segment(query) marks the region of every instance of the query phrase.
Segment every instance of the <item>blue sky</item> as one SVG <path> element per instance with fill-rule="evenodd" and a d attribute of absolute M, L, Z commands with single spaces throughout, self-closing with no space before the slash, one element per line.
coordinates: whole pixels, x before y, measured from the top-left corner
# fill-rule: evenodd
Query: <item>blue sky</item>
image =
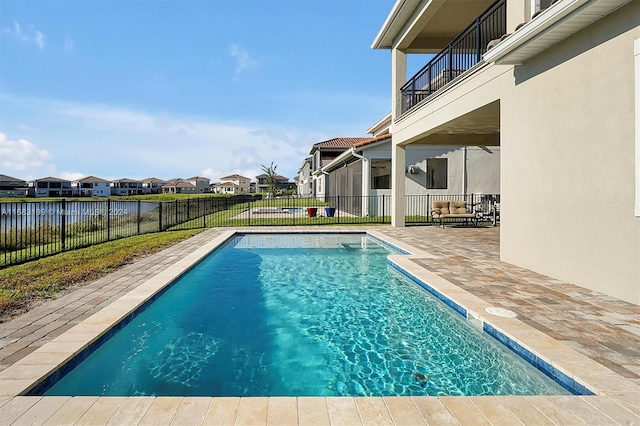
<path fill-rule="evenodd" d="M 392 6 L 391 0 L 4 0 L 0 4 L 0 173 L 24 179 L 54 176 L 70 178 L 93 175 L 108 179 L 157 177 L 165 179 L 203 175 L 215 181 L 228 174 L 237 173 L 253 178 L 260 173 L 260 164 L 276 163 L 278 172 L 292 179 L 313 143 L 339 136 L 366 136 L 365 130 L 390 111 L 390 53 L 369 48 Z"/>

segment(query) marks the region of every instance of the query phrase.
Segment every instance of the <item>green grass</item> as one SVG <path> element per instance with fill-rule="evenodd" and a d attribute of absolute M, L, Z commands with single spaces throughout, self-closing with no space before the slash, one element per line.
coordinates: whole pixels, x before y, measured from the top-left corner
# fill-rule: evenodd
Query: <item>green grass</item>
<path fill-rule="evenodd" d="M 58 292 L 70 286 L 90 282 L 114 270 L 139 258 L 159 251 L 167 247 L 201 232 L 202 229 L 148 234 L 109 242 L 82 249 L 66 252 L 20 265 L 7 267 L 0 270 L 0 321 L 27 307 L 32 302 L 53 297 Z"/>

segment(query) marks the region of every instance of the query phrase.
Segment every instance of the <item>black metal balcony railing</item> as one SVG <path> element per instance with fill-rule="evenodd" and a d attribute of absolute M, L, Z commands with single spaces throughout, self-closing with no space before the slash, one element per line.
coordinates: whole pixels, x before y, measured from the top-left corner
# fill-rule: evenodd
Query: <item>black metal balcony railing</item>
<path fill-rule="evenodd" d="M 474 66 L 482 60 L 482 56 L 487 50 L 488 43 L 492 40 L 501 38 L 506 32 L 506 0 L 498 0 L 490 6 L 428 63 L 400 89 L 402 100 L 400 112 L 404 113 L 432 94 L 438 91 L 466 71 Z"/>

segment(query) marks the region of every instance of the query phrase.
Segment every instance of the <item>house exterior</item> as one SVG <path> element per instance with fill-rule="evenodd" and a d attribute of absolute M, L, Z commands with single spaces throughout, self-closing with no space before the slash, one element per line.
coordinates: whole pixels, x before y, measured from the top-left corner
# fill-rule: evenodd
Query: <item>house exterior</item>
<path fill-rule="evenodd" d="M 501 208 L 500 256 L 501 260 L 636 304 L 640 304 L 640 109 L 640 0 L 558 0 L 551 5 L 549 1 L 498 0 L 457 1 L 447 0 L 397 0 L 371 47 L 391 50 L 392 122 L 392 226 L 404 226 L 404 196 L 408 186 L 405 179 L 408 151 L 412 146 L 500 146 Z M 407 76 L 407 55 L 436 54 L 417 75 Z M 599 206 L 614 206 L 614 217 L 607 218 Z"/>
<path fill-rule="evenodd" d="M 155 194 L 162 193 L 162 186 L 168 182 L 161 179 L 153 177 L 142 179 L 142 185 L 145 194 Z"/>
<path fill-rule="evenodd" d="M 295 188 L 295 183 L 289 181 L 289 178 L 279 175 L 275 175 L 276 184 L 277 190 L 280 193 L 284 192 L 290 189 Z M 264 174 L 256 176 L 256 193 L 267 193 L 268 191 L 269 185 L 267 181 L 268 176 Z"/>
<path fill-rule="evenodd" d="M 73 195 L 73 190 L 71 185 L 71 181 L 53 177 L 46 177 L 34 180 L 28 182 L 28 195 L 38 198 L 47 197 L 69 197 Z"/>
<path fill-rule="evenodd" d="M 314 184 L 312 172 L 313 157 L 306 157 L 303 161 L 298 171 L 298 175 L 295 180 L 297 187 L 297 192 L 299 196 L 306 197 L 312 197 L 314 194 Z"/>
<path fill-rule="evenodd" d="M 195 188 L 195 193 L 206 193 L 211 192 L 210 183 L 210 179 L 205 177 L 195 176 L 184 180 L 192 184 Z"/>
<path fill-rule="evenodd" d="M 143 195 L 145 192 L 142 181 L 138 180 L 131 179 L 125 178 L 112 181 L 110 185 L 110 189 L 111 195 L 120 196 Z"/>
<path fill-rule="evenodd" d="M 241 194 L 245 194 L 250 192 L 250 185 L 251 181 L 250 178 L 245 177 L 238 174 L 233 174 L 221 178 L 221 183 L 234 183 L 237 187 L 237 193 Z"/>
<path fill-rule="evenodd" d="M 410 146 L 406 148 L 405 195 L 436 195 L 441 196 L 466 194 L 500 194 L 500 146 L 485 147 L 433 145 L 435 146 Z M 383 195 L 391 195 L 392 136 L 389 132 L 358 143 L 321 169 L 327 180 L 325 197 L 345 196 L 350 197 L 375 197 Z M 354 199 L 353 203 L 362 203 L 361 207 L 354 204 L 348 208 L 350 213 L 364 216 L 381 215 L 381 211 L 371 211 L 373 199 Z M 406 206 L 405 215 L 418 215 L 427 213 L 429 208 L 419 204 Z"/>
<path fill-rule="evenodd" d="M 11 177 L 6 175 L 0 174 L 0 197 L 26 197 L 28 193 L 28 187 L 27 182 L 16 178 Z"/>
<path fill-rule="evenodd" d="M 235 195 L 240 193 L 240 188 L 236 183 L 232 182 L 222 182 L 211 185 L 214 193 L 220 194 Z"/>
<path fill-rule="evenodd" d="M 75 196 L 84 196 L 89 197 L 93 196 L 100 197 L 107 197 L 111 194 L 110 181 L 93 176 L 87 176 L 87 177 L 74 181 L 71 184 Z"/>
<path fill-rule="evenodd" d="M 172 194 L 193 194 L 200 193 L 194 184 L 183 179 L 179 178 L 175 178 L 166 182 L 162 187 L 162 192 Z"/>
<path fill-rule="evenodd" d="M 314 144 L 310 150 L 311 162 L 311 171 L 313 178 L 313 197 L 323 199 L 328 196 L 327 185 L 328 182 L 327 175 L 320 170 L 347 150 L 352 148 L 355 143 L 362 142 L 371 138 L 366 137 L 339 137 Z"/>

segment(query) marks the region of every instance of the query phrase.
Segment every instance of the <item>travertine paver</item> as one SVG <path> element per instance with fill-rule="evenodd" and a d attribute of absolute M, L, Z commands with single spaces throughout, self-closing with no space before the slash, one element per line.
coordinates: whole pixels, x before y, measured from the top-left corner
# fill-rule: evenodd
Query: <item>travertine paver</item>
<path fill-rule="evenodd" d="M 186 425 L 203 424 L 211 403 L 211 398 L 203 397 L 184 397 L 174 418 L 172 424 L 177 426 Z"/>
<path fill-rule="evenodd" d="M 144 416 L 153 402 L 154 397 L 130 397 L 126 399 L 106 425 L 115 426 L 130 424 L 138 424 Z"/>
<path fill-rule="evenodd" d="M 426 424 L 418 409 L 411 398 L 397 397 L 383 397 L 383 399 L 386 404 L 395 425 L 404 425 L 408 426 L 415 425 L 422 425 Z"/>
<path fill-rule="evenodd" d="M 82 397 L 74 397 L 69 399 L 58 411 L 48 418 L 44 425 L 58 426 L 69 425 L 75 425 L 80 419 L 91 407 L 99 397 L 80 396 Z"/>
<path fill-rule="evenodd" d="M 126 398 L 124 397 L 100 397 L 75 424 L 77 426 L 85 425 L 106 424 L 111 420 L 125 402 Z M 72 402 L 70 400 L 67 405 Z"/>
<path fill-rule="evenodd" d="M 262 425 L 267 422 L 268 400 L 265 398 L 247 397 L 245 398 L 241 398 L 238 408 L 235 425 L 242 426 Z"/>
<path fill-rule="evenodd" d="M 387 408 L 383 398 L 360 397 L 356 397 L 355 399 L 362 422 L 364 426 L 375 425 L 393 425 L 393 421 Z"/>
<path fill-rule="evenodd" d="M 298 418 L 300 426 L 323 426 L 330 425 L 331 423 L 329 416 L 325 398 L 319 397 L 297 397 L 298 407 Z"/>
<path fill-rule="evenodd" d="M 268 405 L 267 424 L 275 426 L 292 426 L 298 424 L 297 413 L 297 404 L 295 398 L 283 397 L 271 397 L 268 401 Z"/>
<path fill-rule="evenodd" d="M 430 425 L 457 425 L 459 424 L 448 410 L 440 399 L 435 397 L 414 396 L 412 398 L 416 407 L 417 407 L 426 423 Z"/>
<path fill-rule="evenodd" d="M 332 426 L 339 426 L 360 425 L 361 422 L 357 406 L 353 398 L 327 397 L 326 402 L 330 420 Z"/>
<path fill-rule="evenodd" d="M 482 413 L 485 418 L 492 424 L 498 424 L 506 426 L 520 426 L 522 423 L 517 418 L 507 407 L 503 405 L 501 401 L 496 396 L 479 396 L 477 397 L 470 397 L 468 398 Z"/>
<path fill-rule="evenodd" d="M 235 424 L 240 400 L 238 397 L 226 397 L 222 398 L 216 398 L 212 400 L 206 417 L 204 423 L 206 425 L 230 425 Z"/>
<path fill-rule="evenodd" d="M 526 341 L 564 362 L 567 345 L 591 359 L 575 361 L 574 368 L 583 369 L 594 361 L 603 366 L 592 378 L 588 371 L 582 372 L 584 380 L 608 389 L 607 396 L 591 397 L 400 397 L 366 398 L 309 397 L 287 398 L 79 397 L 0 397 L 0 424 L 42 423 L 57 424 L 145 424 L 298 424 L 302 425 L 417 424 L 640 424 L 640 393 L 638 386 L 640 367 L 640 307 L 528 271 L 499 261 L 499 229 L 493 228 L 418 227 L 407 228 L 373 227 L 375 233 L 411 249 L 417 256 L 403 262 L 423 275 L 429 274 L 437 285 L 478 308 L 487 303 L 516 311 L 520 321 L 495 321 L 517 331 Z M 23 388 L 22 377 L 30 370 L 41 368 L 39 360 L 60 356 L 61 351 L 77 351 L 87 333 L 94 333 L 138 303 L 140 291 L 154 289 L 176 273 L 170 271 L 189 254 L 199 253 L 203 245 L 228 231 L 224 229 L 212 229 L 155 255 L 150 256 L 56 299 L 47 302 L 27 313 L 0 325 L 0 372 L 12 366 L 2 387 Z M 330 230 L 363 232 L 364 227 L 304 228 L 264 228 L 263 232 Z M 97 312 L 90 322 L 66 332 Z M 55 338 L 56 342 L 43 351 L 39 347 Z M 133 288 L 137 291 L 114 303 Z M 548 336 L 546 341 L 528 330 Z"/>
<path fill-rule="evenodd" d="M 476 408 L 469 398 L 465 397 L 441 397 L 442 401 L 447 408 L 453 415 L 459 423 L 464 425 L 481 426 L 490 425 L 489 421 L 484 416 L 481 411 Z"/>

